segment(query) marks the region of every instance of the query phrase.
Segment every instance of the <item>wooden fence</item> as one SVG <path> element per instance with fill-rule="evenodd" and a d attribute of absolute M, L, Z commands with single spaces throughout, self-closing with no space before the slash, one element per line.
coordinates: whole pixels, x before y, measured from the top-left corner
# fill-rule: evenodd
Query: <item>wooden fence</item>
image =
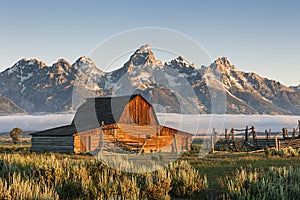
<path fill-rule="evenodd" d="M 259 137 L 257 133 L 254 126 L 247 126 L 241 129 L 234 128 L 230 129 L 230 131 L 226 128 L 224 132 L 217 132 L 214 128 L 210 138 L 210 142 L 209 146 L 211 147 L 211 152 L 214 152 L 216 150 L 223 150 L 233 148 L 242 148 L 250 150 L 255 150 L 262 149 L 266 147 L 275 147 L 278 151 L 278 149 L 283 148 L 290 146 L 294 148 L 300 148 L 300 120 L 298 120 L 298 126 L 295 128 L 288 128 L 286 127 L 281 130 L 283 131 L 275 135 L 271 133 L 271 129 L 265 131 L 263 135 L 261 132 Z"/>

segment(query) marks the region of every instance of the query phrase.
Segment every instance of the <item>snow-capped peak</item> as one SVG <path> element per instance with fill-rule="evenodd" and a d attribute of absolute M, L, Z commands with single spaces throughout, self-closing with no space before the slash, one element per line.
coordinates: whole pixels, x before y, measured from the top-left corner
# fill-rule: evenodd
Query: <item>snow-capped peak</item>
<path fill-rule="evenodd" d="M 73 88 L 83 92 L 80 96 L 86 95 L 86 91 L 90 92 L 95 91 L 95 95 L 117 95 L 134 92 L 140 92 L 150 99 L 155 99 L 159 96 L 159 104 L 166 102 L 166 106 L 173 112 L 176 102 L 175 91 L 184 98 L 183 103 L 190 101 L 194 103 L 199 109 L 201 113 L 210 113 L 212 109 L 209 101 L 212 96 L 219 97 L 219 91 L 224 90 L 226 97 L 226 112 L 236 114 L 290 114 L 299 115 L 300 111 L 299 106 L 300 86 L 297 86 L 288 88 L 276 81 L 261 77 L 253 73 L 247 73 L 237 70 L 229 61 L 226 57 L 221 57 L 217 59 L 208 67 L 203 66 L 200 68 L 195 66 L 185 58 L 181 56 L 163 64 L 155 58 L 150 45 L 146 44 L 135 51 L 125 65 L 121 68 L 108 73 L 102 72 L 97 68 L 92 60 L 85 56 L 80 57 L 71 67 L 69 62 L 63 59 L 59 59 L 56 63 L 48 67 L 43 63 L 35 59 L 28 60 L 22 59 L 12 67 L 0 73 L 0 93 L 9 97 L 14 101 L 18 102 L 29 112 L 55 112 L 67 110 L 72 106 L 70 101 Z M 181 95 L 181 91 L 185 91 L 190 85 L 197 96 Z M 218 92 L 210 93 L 210 88 Z"/>
<path fill-rule="evenodd" d="M 17 62 L 13 67 L 18 66 L 38 66 L 39 70 L 40 69 L 46 66 L 47 65 L 43 62 L 39 60 L 35 59 L 29 59 L 29 60 L 25 58 L 23 58 Z"/>
<path fill-rule="evenodd" d="M 222 73 L 227 72 L 229 73 L 231 71 L 237 71 L 237 68 L 233 65 L 231 65 L 231 64 L 227 57 L 221 57 L 217 59 L 211 64 L 210 68 L 217 73 Z"/>
<path fill-rule="evenodd" d="M 69 65 L 71 64 L 66 60 L 67 59 L 61 58 L 59 59 L 58 59 L 56 63 L 63 63 Z"/>
<path fill-rule="evenodd" d="M 80 56 L 72 66 L 75 70 L 80 69 L 81 72 L 89 74 L 95 74 L 104 75 L 104 73 L 99 69 L 96 66 L 92 59 L 86 56 Z"/>
<path fill-rule="evenodd" d="M 214 63 L 219 64 L 227 65 L 230 66 L 231 65 L 229 60 L 227 59 L 229 58 L 222 56 L 224 57 L 221 57 L 215 60 Z"/>
<path fill-rule="evenodd" d="M 73 67 L 78 68 L 80 67 L 81 70 L 87 70 L 89 68 L 96 68 L 96 67 L 93 61 L 91 60 L 93 59 L 91 59 L 86 56 L 83 56 L 79 57 L 73 65 Z"/>
<path fill-rule="evenodd" d="M 124 65 L 124 69 L 128 71 L 128 72 L 133 71 L 138 68 L 142 66 L 144 67 L 155 66 L 159 66 L 159 67 L 163 66 L 161 61 L 156 59 L 152 51 L 152 49 L 150 45 L 148 44 L 142 46 L 134 52 L 134 53 L 130 58 L 128 62 Z"/>
<path fill-rule="evenodd" d="M 29 59 L 23 58 L 20 60 L 10 68 L 7 71 L 8 75 L 9 75 L 15 72 L 19 72 L 25 70 L 25 69 L 29 70 L 33 70 L 36 71 L 41 69 L 47 65 L 43 62 L 36 59 Z"/>
<path fill-rule="evenodd" d="M 152 49 L 150 45 L 148 44 L 146 44 L 142 46 L 135 52 L 140 53 L 147 53 L 152 52 Z"/>
<path fill-rule="evenodd" d="M 78 58 L 75 63 L 77 63 L 88 62 L 93 63 L 92 59 L 86 56 L 82 56 Z"/>
<path fill-rule="evenodd" d="M 182 56 L 180 56 L 174 59 L 169 62 L 166 62 L 166 65 L 171 65 L 179 67 L 187 67 L 187 68 L 189 67 L 196 68 L 194 64 L 190 63 L 187 59 Z"/>
<path fill-rule="evenodd" d="M 67 72 L 68 73 L 70 69 L 71 65 L 67 60 L 60 58 L 62 59 L 58 59 L 57 62 L 52 65 L 52 69 L 54 72 L 63 73 Z"/>
<path fill-rule="evenodd" d="M 179 57 L 175 59 L 178 60 L 181 62 L 187 64 L 191 64 L 187 61 L 188 60 L 183 57 L 183 56 L 179 56 Z"/>
<path fill-rule="evenodd" d="M 156 59 L 152 51 L 151 45 L 147 44 L 140 47 L 140 48 L 136 50 L 134 54 L 131 56 L 129 62 L 132 63 L 130 64 L 135 66 L 146 65 L 151 65 L 155 64 L 156 65 L 160 65 L 162 64 L 161 61 L 157 60 Z"/>

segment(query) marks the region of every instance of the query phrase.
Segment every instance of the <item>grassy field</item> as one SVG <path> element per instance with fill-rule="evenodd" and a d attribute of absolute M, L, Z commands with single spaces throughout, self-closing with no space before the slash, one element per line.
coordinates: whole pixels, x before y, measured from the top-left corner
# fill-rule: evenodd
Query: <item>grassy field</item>
<path fill-rule="evenodd" d="M 300 162 L 299 158 L 283 158 L 276 156 L 269 158 L 265 157 L 264 153 L 255 153 L 251 154 L 247 153 L 234 153 L 219 152 L 207 155 L 205 158 L 200 159 L 195 157 L 183 158 L 188 160 L 194 168 L 198 170 L 200 175 L 206 175 L 208 180 L 209 186 L 209 191 L 210 197 L 214 198 L 226 192 L 226 183 L 225 176 L 229 179 L 234 179 L 238 170 L 244 169 L 251 172 L 257 170 L 268 171 L 270 167 L 283 167 L 290 166 L 296 168 L 300 168 Z"/>
<path fill-rule="evenodd" d="M 2 188 L 0 199 L 11 197 L 27 199 L 98 199 L 196 199 L 293 199 L 297 199 L 300 194 L 300 164 L 299 157 L 287 158 L 276 156 L 266 157 L 264 153 L 236 153 L 218 152 L 208 155 L 204 158 L 199 158 L 196 153 L 184 156 L 174 163 L 159 171 L 140 174 L 121 172 L 105 166 L 91 156 L 52 154 L 37 154 L 29 152 L 30 144 L 12 144 L 6 143 L 0 145 L 0 188 Z M 40 193 L 30 192 L 33 188 Z M 26 193 L 24 188 L 30 188 Z M 254 196 L 259 191 L 260 196 Z"/>

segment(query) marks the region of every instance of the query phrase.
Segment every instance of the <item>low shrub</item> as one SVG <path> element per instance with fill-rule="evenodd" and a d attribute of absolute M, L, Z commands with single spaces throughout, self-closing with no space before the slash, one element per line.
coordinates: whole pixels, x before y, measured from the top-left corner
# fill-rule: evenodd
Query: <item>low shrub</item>
<path fill-rule="evenodd" d="M 274 148 L 272 148 L 266 147 L 264 152 L 266 157 L 274 156 L 278 156 L 286 158 L 295 157 L 299 157 L 300 149 L 293 149 L 293 148 L 289 146 L 290 147 L 283 148 L 279 150 L 277 150 Z"/>
<path fill-rule="evenodd" d="M 83 159 L 65 156 L 58 154 L 23 154 L 15 153 L 13 154 L 0 154 L 0 199 L 99 199 L 167 199 L 171 197 L 187 198 L 191 198 L 199 194 L 208 187 L 206 177 L 201 178 L 198 171 L 193 168 L 187 161 L 177 161 L 157 171 L 140 173 L 133 173 L 115 170 L 104 165 L 100 161 L 90 157 Z M 122 168 L 126 169 L 133 164 L 128 161 L 124 162 Z"/>
<path fill-rule="evenodd" d="M 231 199 L 258 199 L 262 200 L 285 199 L 298 199 L 300 194 L 300 184 L 299 186 L 300 178 L 300 168 L 284 167 L 270 167 L 269 170 L 261 170 L 248 171 L 244 169 L 239 170 L 235 173 L 233 178 L 225 177 L 226 184 L 227 195 Z"/>

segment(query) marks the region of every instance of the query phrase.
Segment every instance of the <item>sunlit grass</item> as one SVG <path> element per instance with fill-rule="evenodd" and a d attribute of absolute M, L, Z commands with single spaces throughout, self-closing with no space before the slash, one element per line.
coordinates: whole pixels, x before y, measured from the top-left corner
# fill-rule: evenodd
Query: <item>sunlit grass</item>
<path fill-rule="evenodd" d="M 240 153 L 217 152 L 213 154 L 208 154 L 205 158 L 200 158 L 197 153 L 187 154 L 175 162 L 158 171 L 148 172 L 146 167 L 143 173 L 135 173 L 120 171 L 108 167 L 92 156 L 82 155 L 71 155 L 52 153 L 31 153 L 28 148 L 31 146 L 20 147 L 20 144 L 14 145 L 4 145 L 0 147 L 0 189 L 0 199 L 7 199 L 11 198 L 22 199 L 110 199 L 165 199 L 172 198 L 191 199 L 195 198 L 210 199 L 247 199 L 248 193 L 241 192 L 247 180 L 258 187 L 262 179 L 267 180 L 271 177 L 267 173 L 270 169 L 279 170 L 284 170 L 297 176 L 300 169 L 299 157 L 288 157 L 276 155 L 269 157 L 264 153 Z M 122 160 L 121 168 L 125 170 L 132 167 L 134 160 Z M 235 179 L 241 179 L 245 176 L 259 177 L 257 179 L 245 180 L 241 183 Z M 295 183 L 292 190 L 297 192 L 299 186 Z M 146 160 L 152 155 L 142 155 Z M 276 197 L 275 193 L 279 191 L 274 190 L 271 196 Z M 32 187 L 36 192 L 28 190 Z M 277 176 L 273 176 L 274 182 Z M 281 179 L 285 179 L 284 175 Z"/>
<path fill-rule="evenodd" d="M 201 195 L 202 190 L 205 190 L 208 186 L 206 176 L 200 176 L 198 170 L 194 169 L 187 161 L 181 161 L 175 162 L 164 168 L 153 172 L 137 173 L 132 173 L 115 170 L 108 167 L 92 157 L 85 156 L 81 157 L 56 154 L 14 153 L 0 153 L 0 199 L 162 199 L 170 197 L 189 198 Z M 123 166 L 132 165 L 132 163 L 124 161 Z"/>

